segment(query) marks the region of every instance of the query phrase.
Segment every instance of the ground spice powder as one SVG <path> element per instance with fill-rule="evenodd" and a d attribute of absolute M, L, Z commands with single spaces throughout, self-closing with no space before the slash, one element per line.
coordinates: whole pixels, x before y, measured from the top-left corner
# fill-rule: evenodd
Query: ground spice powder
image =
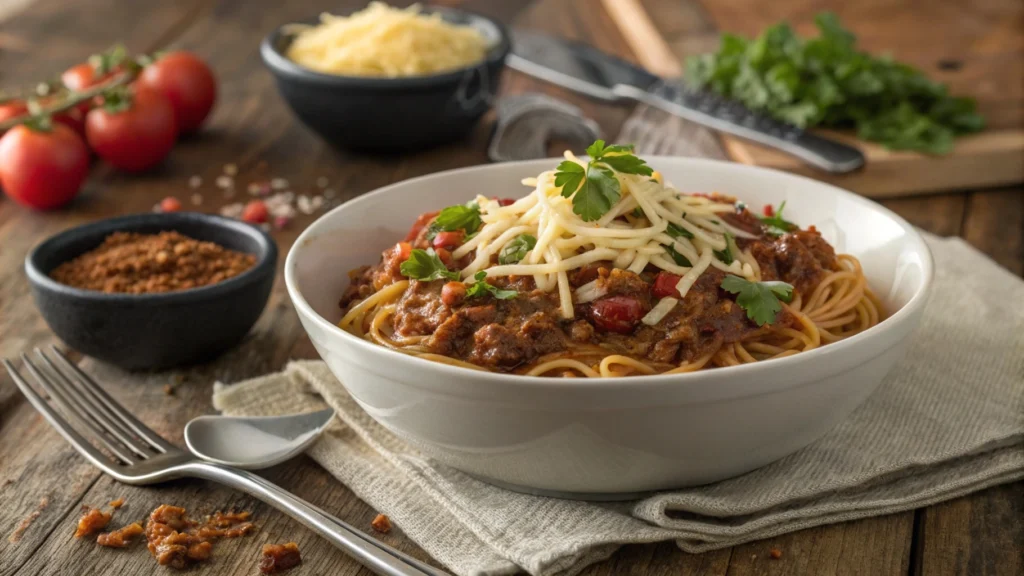
<path fill-rule="evenodd" d="M 112 293 L 148 294 L 190 289 L 214 284 L 239 275 L 255 265 L 255 256 L 227 249 L 214 243 L 196 240 L 173 231 L 166 231 L 155 234 L 116 232 L 108 236 L 100 246 L 56 267 L 50 274 L 54 280 L 73 287 Z"/>

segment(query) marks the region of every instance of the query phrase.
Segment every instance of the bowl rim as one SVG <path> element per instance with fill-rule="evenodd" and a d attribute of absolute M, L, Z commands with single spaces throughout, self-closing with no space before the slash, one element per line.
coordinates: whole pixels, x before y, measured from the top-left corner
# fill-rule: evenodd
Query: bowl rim
<path fill-rule="evenodd" d="M 175 212 L 171 213 L 144 213 L 115 217 L 87 223 L 60 232 L 45 239 L 32 248 L 25 258 L 24 267 L 30 284 L 66 298 L 101 303 L 161 306 L 188 303 L 214 298 L 245 289 L 263 280 L 267 274 L 275 274 L 278 249 L 276 242 L 262 230 L 244 222 L 220 216 L 194 212 Z M 247 237 L 255 241 L 259 248 L 256 264 L 241 274 L 215 284 L 190 289 L 150 294 L 110 293 L 74 287 L 59 282 L 51 278 L 47 271 L 43 271 L 37 260 L 41 251 L 66 243 L 83 232 L 103 238 L 112 233 L 120 231 L 132 231 L 138 226 L 148 224 L 166 225 L 166 230 L 177 231 L 177 223 L 190 222 L 224 230 L 234 235 Z"/>
<path fill-rule="evenodd" d="M 356 76 L 322 73 L 303 66 L 287 58 L 276 46 L 277 40 L 286 34 L 283 28 L 298 23 L 314 23 L 319 21 L 319 15 L 297 20 L 280 25 L 263 38 L 260 44 L 260 54 L 266 66 L 276 73 L 284 75 L 296 80 L 310 81 L 340 87 L 358 87 L 376 89 L 405 89 L 433 87 L 460 82 L 467 72 L 492 65 L 501 65 L 511 51 L 511 37 L 507 27 L 501 22 L 473 11 L 443 6 L 421 6 L 424 13 L 456 14 L 483 21 L 498 31 L 498 42 L 488 50 L 483 60 L 469 65 L 440 73 L 390 78 L 385 77 Z"/>
<path fill-rule="evenodd" d="M 913 245 L 922 258 L 923 278 L 921 284 L 907 303 L 876 326 L 846 339 L 799 354 L 755 363 L 686 373 L 602 378 L 551 378 L 473 370 L 432 361 L 386 348 L 346 332 L 317 313 L 299 291 L 296 276 L 296 255 L 320 233 L 316 230 L 334 215 L 380 195 L 386 195 L 396 188 L 455 174 L 492 170 L 497 167 L 528 165 L 555 166 L 562 158 L 550 158 L 480 165 L 446 170 L 396 182 L 356 197 L 322 215 L 300 234 L 286 256 L 284 275 L 287 291 L 298 314 L 311 320 L 331 335 L 337 335 L 342 341 L 369 355 L 377 355 L 388 363 L 412 370 L 430 370 L 448 377 L 446 386 L 433 385 L 422 378 L 407 379 L 404 384 L 453 395 L 460 387 L 450 385 L 462 380 L 472 380 L 474 392 L 484 383 L 496 386 L 510 386 L 517 389 L 568 390 L 574 389 L 621 390 L 624 385 L 635 392 L 701 382 L 725 382 L 753 375 L 755 382 L 759 374 L 780 381 L 777 386 L 765 386 L 742 396 L 751 396 L 812 383 L 791 370 L 802 364 L 819 361 L 818 366 L 827 366 L 827 374 L 840 373 L 853 367 L 842 362 L 844 352 L 914 319 L 925 305 L 934 278 L 934 262 L 930 249 L 916 229 L 899 215 L 875 202 L 839 187 L 804 176 L 773 169 L 710 159 L 650 155 L 645 157 L 652 166 L 668 162 L 758 174 L 767 173 L 829 189 L 850 200 L 882 214 L 899 224 L 906 234 L 904 241 Z M 861 362 L 870 362 L 879 352 Z"/>

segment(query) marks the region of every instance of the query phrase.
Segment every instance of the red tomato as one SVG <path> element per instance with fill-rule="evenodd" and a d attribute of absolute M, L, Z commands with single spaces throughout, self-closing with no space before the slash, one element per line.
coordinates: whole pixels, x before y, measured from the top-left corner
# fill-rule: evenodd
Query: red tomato
<path fill-rule="evenodd" d="M 458 247 L 462 244 L 466 233 L 462 230 L 458 230 L 456 231 L 446 231 L 438 232 L 432 241 L 432 245 L 436 249 L 446 248 L 451 249 Z"/>
<path fill-rule="evenodd" d="M 495 197 L 494 199 L 498 202 L 499 206 L 503 207 L 508 206 L 512 204 L 516 201 L 515 199 L 507 198 L 500 198 L 500 199 Z"/>
<path fill-rule="evenodd" d="M 161 162 L 173 148 L 177 134 L 173 110 L 168 100 L 160 94 L 146 90 L 136 90 L 127 109 L 111 111 L 101 106 L 90 111 L 86 118 L 86 134 L 89 145 L 100 157 L 121 170 L 135 172 L 151 168 Z"/>
<path fill-rule="evenodd" d="M 411 228 L 405 239 L 406 242 L 412 242 L 418 237 L 423 228 L 424 228 L 438 215 L 439 211 L 434 211 L 432 212 L 427 212 L 420 215 L 414 223 Z"/>
<path fill-rule="evenodd" d="M 627 334 L 632 332 L 634 328 L 643 316 L 643 310 L 641 302 L 635 298 L 626 296 L 612 296 L 592 302 L 591 311 L 591 317 L 595 325 L 607 331 Z"/>
<path fill-rule="evenodd" d="M 401 242 L 397 244 L 398 248 L 399 257 L 400 263 L 408 260 L 411 255 L 412 247 L 408 242 Z"/>
<path fill-rule="evenodd" d="M 657 275 L 652 289 L 652 293 L 655 297 L 660 298 L 669 296 L 679 298 L 680 295 L 676 287 L 682 276 L 663 271 L 660 271 Z"/>
<path fill-rule="evenodd" d="M 438 248 L 434 250 L 438 257 L 445 266 L 450 269 L 453 268 L 454 260 L 450 251 L 444 248 Z"/>
<path fill-rule="evenodd" d="M 442 302 L 449 306 L 453 306 L 463 301 L 466 294 L 466 288 L 464 283 L 455 281 L 446 283 L 442 288 L 441 295 Z"/>
<path fill-rule="evenodd" d="M 265 203 L 261 200 L 252 200 L 244 208 L 241 217 L 243 221 L 256 224 L 267 222 L 269 217 L 268 209 Z"/>
<path fill-rule="evenodd" d="M 181 210 L 182 206 L 181 202 L 176 198 L 170 196 L 163 199 L 160 203 L 160 211 L 166 213 L 173 212 L 177 212 Z"/>
<path fill-rule="evenodd" d="M 28 111 L 26 104 L 22 101 L 18 100 L 11 100 L 0 105 L 0 122 L 2 122 L 26 114 Z"/>
<path fill-rule="evenodd" d="M 33 208 L 45 210 L 59 207 L 69 202 L 79 191 L 88 173 L 89 165 L 89 151 L 81 139 L 71 129 L 56 123 L 49 131 L 38 131 L 23 125 L 15 126 L 0 139 L 0 184 L 8 195 L 21 204 Z"/>
<path fill-rule="evenodd" d="M 183 133 L 189 133 L 199 128 L 212 109 L 216 98 L 216 81 L 210 67 L 196 56 L 187 52 L 173 52 L 162 56 L 154 63 L 144 69 L 136 81 L 138 85 L 164 94 L 173 106 L 179 131 Z"/>
<path fill-rule="evenodd" d="M 84 139 L 85 135 L 85 114 L 79 107 L 74 107 L 53 117 L 53 121 L 63 124 L 71 129 Z"/>
<path fill-rule="evenodd" d="M 82 91 L 86 89 L 109 79 L 116 71 L 112 71 L 101 76 L 97 76 L 95 68 L 89 63 L 83 63 L 72 67 L 63 72 L 61 76 L 61 80 L 65 87 L 73 91 Z"/>
<path fill-rule="evenodd" d="M 773 217 L 774 215 L 774 209 L 772 205 L 768 204 L 764 206 L 763 211 L 765 217 Z"/>

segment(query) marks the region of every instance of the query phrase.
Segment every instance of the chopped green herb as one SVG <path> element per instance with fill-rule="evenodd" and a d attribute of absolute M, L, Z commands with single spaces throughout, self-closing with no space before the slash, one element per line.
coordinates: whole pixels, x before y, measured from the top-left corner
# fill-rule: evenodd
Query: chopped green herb
<path fill-rule="evenodd" d="M 512 299 L 518 296 L 518 292 L 514 290 L 506 290 L 500 289 L 486 282 L 487 273 L 484 271 L 479 271 L 474 276 L 474 281 L 467 284 L 466 298 L 470 298 L 482 296 L 489 294 L 495 298 L 504 300 L 508 299 Z"/>
<path fill-rule="evenodd" d="M 772 216 L 762 217 L 760 219 L 762 223 L 766 228 L 766 232 L 771 235 L 777 237 L 785 234 L 798 228 L 795 224 L 784 219 L 782 215 L 786 202 L 784 200 Z"/>
<path fill-rule="evenodd" d="M 673 223 L 669 222 L 666 229 L 666 233 L 673 238 L 677 238 L 681 237 L 691 239 L 695 236 L 688 230 L 684 228 Z"/>
<path fill-rule="evenodd" d="M 615 175 L 615 171 L 626 174 L 639 174 L 649 176 L 654 173 L 646 162 L 632 154 L 633 145 L 615 145 L 605 146 L 604 140 L 597 140 L 586 150 L 591 159 L 585 167 L 571 161 L 564 161 L 559 164 L 555 174 L 555 185 L 562 188 L 562 196 L 572 198 L 574 212 L 587 222 L 597 220 L 611 209 L 621 196 L 621 186 Z"/>
<path fill-rule="evenodd" d="M 730 265 L 734 260 L 730 245 L 731 233 L 730 235 L 727 231 L 725 235 L 726 241 L 726 246 L 724 250 L 718 251 L 713 251 L 714 256 L 727 265 Z"/>
<path fill-rule="evenodd" d="M 781 302 L 791 302 L 793 294 L 793 286 L 784 282 L 774 281 L 752 282 L 735 275 L 728 275 L 722 279 L 721 288 L 726 291 L 737 295 L 736 301 L 739 306 L 747 312 L 747 316 L 759 326 L 774 323 L 778 313 L 782 308 Z"/>
<path fill-rule="evenodd" d="M 981 130 L 985 124 L 972 99 L 949 96 L 946 86 L 927 78 L 920 70 L 887 57 L 875 57 L 856 48 L 856 37 L 843 27 L 834 13 L 822 12 L 814 18 L 820 33 L 816 38 L 800 39 L 786 23 L 775 24 L 753 40 L 724 33 L 718 52 L 691 57 L 687 62 L 686 80 L 692 85 L 709 89 L 799 127 L 855 128 L 860 138 L 878 142 L 889 148 L 915 150 L 930 154 L 946 154 L 952 149 L 954 137 Z"/>
<path fill-rule="evenodd" d="M 632 210 L 631 215 L 638 218 L 644 216 L 644 213 L 642 209 L 638 206 Z"/>
<path fill-rule="evenodd" d="M 464 230 L 467 235 L 467 239 L 477 231 L 482 225 L 479 207 L 476 203 L 472 201 L 466 204 L 450 206 L 443 209 L 429 226 L 426 239 L 431 240 L 441 231 L 449 231 Z"/>
<path fill-rule="evenodd" d="M 400 271 L 402 275 L 416 280 L 429 281 L 441 279 L 457 280 L 461 277 L 458 272 L 449 270 L 431 247 L 425 250 L 417 249 L 412 249 L 409 259 L 400 265 Z"/>
<path fill-rule="evenodd" d="M 520 262 L 526 255 L 531 250 L 536 246 L 537 239 L 533 236 L 529 234 L 522 234 L 510 240 L 499 252 L 499 264 L 512 264 Z"/>
<path fill-rule="evenodd" d="M 666 251 L 677 265 L 682 266 L 688 267 L 692 267 L 692 263 L 683 255 L 676 250 L 673 245 L 669 244 L 670 245 L 665 245 Z"/>

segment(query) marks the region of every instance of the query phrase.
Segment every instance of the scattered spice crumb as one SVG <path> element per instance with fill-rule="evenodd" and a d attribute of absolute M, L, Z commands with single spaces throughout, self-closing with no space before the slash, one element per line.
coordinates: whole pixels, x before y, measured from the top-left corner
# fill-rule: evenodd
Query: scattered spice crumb
<path fill-rule="evenodd" d="M 203 196 L 200 194 L 196 193 L 191 196 L 191 201 L 193 205 L 197 206 L 202 205 L 203 201 Z"/>
<path fill-rule="evenodd" d="M 215 183 L 217 187 L 222 189 L 226 189 L 234 187 L 234 180 L 229 176 L 224 175 L 216 177 Z"/>
<path fill-rule="evenodd" d="M 163 390 L 164 394 L 168 396 L 172 396 L 176 393 L 175 392 L 174 386 L 170 384 L 166 384 L 165 386 L 164 384 Z"/>
<path fill-rule="evenodd" d="M 781 550 L 777 548 L 774 548 L 770 550 L 769 554 L 772 559 L 779 559 L 781 558 L 783 554 L 782 550 Z"/>
<path fill-rule="evenodd" d="M 124 497 L 120 497 L 108 503 L 111 508 L 115 509 L 119 509 L 124 505 L 125 501 Z"/>
<path fill-rule="evenodd" d="M 326 188 L 329 182 L 328 178 L 324 176 L 320 176 L 316 181 L 316 183 L 317 187 L 322 188 L 320 189 Z"/>
<path fill-rule="evenodd" d="M 105 528 L 111 519 L 111 514 L 103 512 L 99 509 L 91 508 L 86 511 L 84 515 L 79 519 L 74 537 L 79 538 L 93 534 Z"/>
<path fill-rule="evenodd" d="M 11 485 L 15 483 L 15 481 L 13 478 L 9 478 L 4 480 L 3 485 L 2 487 L 6 488 L 6 487 Z"/>
<path fill-rule="evenodd" d="M 323 191 L 323 196 L 324 198 L 329 200 L 334 198 L 337 192 L 333 189 L 328 188 Z"/>
<path fill-rule="evenodd" d="M 270 182 L 270 187 L 274 190 L 280 191 L 286 189 L 289 185 L 289 181 L 283 178 L 272 178 Z"/>
<path fill-rule="evenodd" d="M 236 164 L 232 163 L 224 164 L 223 170 L 224 174 L 231 176 L 235 176 L 238 172 L 238 168 Z"/>
<path fill-rule="evenodd" d="M 48 497 L 43 497 L 35 510 L 24 518 L 21 521 L 8 538 L 9 543 L 14 544 L 18 543 L 22 538 L 24 534 L 30 526 L 42 513 L 48 506 L 49 502 Z"/>
<path fill-rule="evenodd" d="M 117 530 L 107 533 L 102 533 L 98 535 L 96 541 L 99 546 L 119 548 L 125 548 L 132 544 L 137 536 L 143 534 L 143 528 L 139 523 L 134 522 Z"/>
<path fill-rule="evenodd" d="M 290 220 L 287 216 L 276 216 L 274 220 L 274 227 L 279 230 L 280 230 L 286 227 Z"/>
<path fill-rule="evenodd" d="M 182 206 L 181 202 L 175 197 L 169 196 L 165 198 L 157 205 L 158 209 L 157 211 L 166 213 L 177 212 L 181 210 Z"/>
<path fill-rule="evenodd" d="M 379 533 L 386 534 L 391 530 L 392 526 L 389 517 L 383 514 L 378 514 L 371 523 L 372 528 Z"/>
<path fill-rule="evenodd" d="M 297 544 L 293 542 L 289 542 L 282 545 L 274 544 L 265 544 L 262 549 L 262 556 L 259 566 L 260 572 L 264 574 L 272 574 L 287 570 L 299 565 L 302 563 L 300 552 Z"/>
<path fill-rule="evenodd" d="M 198 175 L 194 175 L 189 178 L 188 183 L 189 188 L 194 189 L 199 188 L 202 184 L 202 178 Z"/>
<path fill-rule="evenodd" d="M 751 559 L 752 561 L 757 559 L 757 555 L 756 554 L 752 554 Z"/>

